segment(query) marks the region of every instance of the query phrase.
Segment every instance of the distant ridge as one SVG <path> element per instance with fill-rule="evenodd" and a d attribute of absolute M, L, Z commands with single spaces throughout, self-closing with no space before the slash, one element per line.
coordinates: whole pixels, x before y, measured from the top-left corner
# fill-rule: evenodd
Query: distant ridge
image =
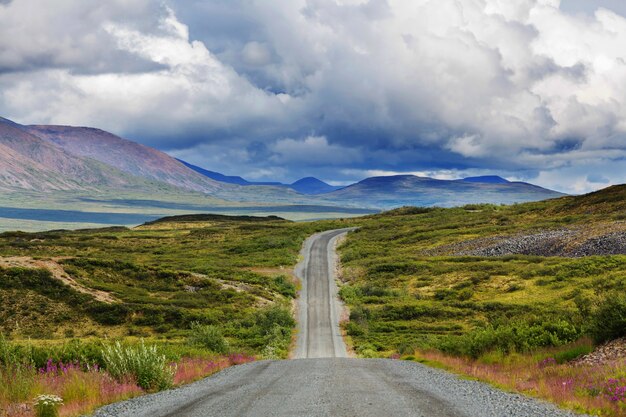
<path fill-rule="evenodd" d="M 314 195 L 332 192 L 343 187 L 338 187 L 332 186 L 314 177 L 305 177 L 291 184 L 286 184 L 278 182 L 255 182 L 249 181 L 240 176 L 229 176 L 213 171 L 208 170 L 179 159 L 176 159 L 189 168 L 216 181 L 245 186 L 260 185 L 277 186 L 289 188 L 301 194 L 310 195 Z"/>
<path fill-rule="evenodd" d="M 499 176 L 491 175 L 489 176 L 481 176 L 469 177 L 462 179 L 462 181 L 476 183 L 499 184 L 504 184 L 509 183 L 511 182 Z"/>
<path fill-rule="evenodd" d="M 564 194 L 534 185 L 520 182 L 501 182 L 497 183 L 454 180 L 440 180 L 427 177 L 421 177 L 410 175 L 371 177 L 357 183 L 327 194 L 322 195 L 339 203 L 367 202 L 371 208 L 388 209 L 403 206 L 417 206 L 430 207 L 434 206 L 449 207 L 480 203 L 509 204 L 549 199 L 564 196 Z"/>
<path fill-rule="evenodd" d="M 4 118 L 0 118 L 0 189 L 7 191 L 27 190 L 44 192 L 67 191 L 94 191 L 104 188 L 120 188 L 147 187 L 145 179 L 128 176 L 115 168 L 92 159 L 79 157 L 41 138 L 30 133 L 27 128 Z"/>
<path fill-rule="evenodd" d="M 216 172 L 205 169 L 189 163 L 180 159 L 176 159 L 181 163 L 194 171 L 214 180 L 226 183 L 241 185 L 251 185 L 252 183 L 239 176 L 229 176 Z"/>
<path fill-rule="evenodd" d="M 241 206 L 244 202 L 262 214 L 264 204 L 306 207 L 331 207 L 374 210 L 395 208 L 400 206 L 447 207 L 478 203 L 507 204 L 548 199 L 564 195 L 538 186 L 521 182 L 510 182 L 498 176 L 472 177 L 460 180 L 444 180 L 406 175 L 367 178 L 346 187 L 334 187 L 314 177 L 305 177 L 291 184 L 251 182 L 240 176 L 229 176 L 204 169 L 174 158 L 156 149 L 127 140 L 99 129 L 84 127 L 37 125 L 24 126 L 0 117 L 0 191 L 18 196 L 25 191 L 32 191 L 45 204 L 58 193 L 70 191 L 75 198 L 87 197 L 92 200 L 104 195 L 122 199 L 121 194 L 131 195 L 125 201 L 160 202 L 165 194 L 176 197 L 176 203 L 213 197 L 216 204 Z M 74 208 L 68 200 L 60 197 L 58 209 Z"/>
<path fill-rule="evenodd" d="M 67 152 L 80 157 L 93 159 L 108 165 L 133 176 L 141 177 L 169 184 L 183 189 L 211 194 L 225 188 L 224 183 L 215 181 L 190 169 L 172 157 L 156 149 L 127 140 L 99 129 L 83 127 L 35 125 L 22 127 L 25 131 L 57 146 Z"/>

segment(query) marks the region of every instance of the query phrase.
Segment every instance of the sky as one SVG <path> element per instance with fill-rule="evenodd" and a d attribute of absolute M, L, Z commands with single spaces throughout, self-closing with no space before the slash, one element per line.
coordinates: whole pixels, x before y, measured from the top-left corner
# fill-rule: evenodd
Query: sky
<path fill-rule="evenodd" d="M 311 175 L 338 185 L 372 176 L 411 173 L 445 179 L 491 174 L 530 182 L 569 193 L 582 193 L 626 181 L 626 4 L 623 0 L 267 0 L 54 0 L 0 0 L 0 115 L 24 124 L 61 124 L 99 127 L 208 169 L 253 180 L 291 181 Z"/>

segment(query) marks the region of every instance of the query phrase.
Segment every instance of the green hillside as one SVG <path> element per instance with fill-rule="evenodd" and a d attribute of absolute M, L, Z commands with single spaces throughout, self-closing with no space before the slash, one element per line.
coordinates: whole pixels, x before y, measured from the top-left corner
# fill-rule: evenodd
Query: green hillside
<path fill-rule="evenodd" d="M 221 327 L 233 348 L 257 354 L 271 344 L 283 356 L 290 341 L 292 323 L 290 317 L 291 301 L 295 295 L 295 285 L 291 272 L 304 239 L 315 231 L 341 226 L 340 222 L 294 223 L 274 217 L 258 218 L 215 216 L 173 218 L 132 229 L 118 227 L 75 231 L 55 231 L 36 233 L 9 232 L 0 234 L 0 299 L 4 307 L 0 315 L 0 331 L 14 339 L 42 339 L 59 340 L 77 337 L 115 337 L 138 336 L 183 342 L 193 321 Z"/>
<path fill-rule="evenodd" d="M 357 352 L 367 356 L 384 356 L 397 352 L 409 352 L 416 348 L 436 348 L 450 353 L 477 356 L 492 350 L 511 351 L 528 351 L 538 347 L 565 344 L 588 334 L 603 339 L 611 336 L 599 334 L 592 314 L 601 308 L 603 299 L 626 289 L 626 255 L 626 231 L 625 216 L 626 186 L 618 186 L 580 197 L 566 197 L 549 201 L 508 206 L 474 205 L 449 209 L 427 209 L 405 208 L 369 217 L 360 229 L 351 235 L 340 249 L 344 284 L 340 293 L 351 309 L 350 321 L 345 327 Z M 604 330 L 624 323 L 603 323 Z"/>

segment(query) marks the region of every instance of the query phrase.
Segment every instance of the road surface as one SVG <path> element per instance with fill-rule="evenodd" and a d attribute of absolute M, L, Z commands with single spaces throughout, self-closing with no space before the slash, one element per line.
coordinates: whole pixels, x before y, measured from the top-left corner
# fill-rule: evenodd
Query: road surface
<path fill-rule="evenodd" d="M 339 319 L 341 308 L 337 294 L 337 288 L 334 277 L 336 257 L 334 247 L 337 239 L 352 229 L 342 229 L 317 234 L 308 239 L 304 244 L 302 252 L 303 260 L 296 268 L 296 273 L 302 281 L 302 290 L 299 298 L 298 335 L 294 357 L 299 359 L 306 358 L 320 358 L 347 357 L 346 347 L 339 329 Z"/>
<path fill-rule="evenodd" d="M 550 405 L 518 395 L 505 393 L 478 382 L 462 380 L 451 374 L 412 362 L 380 359 L 347 359 L 346 348 L 340 333 L 338 323 L 341 308 L 336 296 L 337 290 L 334 279 L 334 241 L 349 229 L 318 233 L 308 239 L 303 248 L 303 260 L 296 269 L 303 282 L 299 306 L 299 332 L 293 360 L 279 361 L 263 361 L 232 367 L 209 378 L 181 388 L 138 398 L 102 408 L 95 415 L 99 417 L 236 417 L 298 416 L 375 417 L 393 416 L 450 417 L 561 417 L 574 415 L 557 409 Z"/>

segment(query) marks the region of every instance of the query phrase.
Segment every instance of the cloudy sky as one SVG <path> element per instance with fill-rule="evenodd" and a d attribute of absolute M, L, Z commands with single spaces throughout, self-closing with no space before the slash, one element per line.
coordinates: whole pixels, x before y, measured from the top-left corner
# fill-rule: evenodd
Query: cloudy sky
<path fill-rule="evenodd" d="M 626 1 L 620 0 L 136 0 L 41 0 L 0 0 L 0 115 L 24 124 L 45 123 L 95 126 L 159 149 L 209 169 L 253 179 L 290 181 L 309 174 L 337 184 L 370 176 L 407 172 L 447 179 L 488 173 L 528 181 L 575 194 L 626 181 Z"/>

